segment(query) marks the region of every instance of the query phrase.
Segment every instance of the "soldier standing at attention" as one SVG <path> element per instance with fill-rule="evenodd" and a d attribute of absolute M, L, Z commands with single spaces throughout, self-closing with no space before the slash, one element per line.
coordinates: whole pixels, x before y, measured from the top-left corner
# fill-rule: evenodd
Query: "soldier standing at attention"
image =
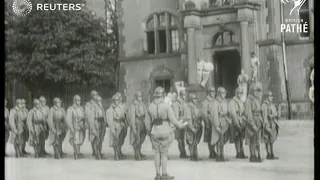
<path fill-rule="evenodd" d="M 271 91 L 267 91 L 267 97 L 263 103 L 262 104 L 262 114 L 264 125 L 263 138 L 264 136 L 264 142 L 266 146 L 267 155 L 267 159 L 277 159 L 279 158 L 274 155 L 273 146 L 274 143 L 277 138 L 279 132 L 278 119 L 279 119 L 276 107 L 273 103 L 273 95 Z"/>
<path fill-rule="evenodd" d="M 5 113 L 5 148 L 8 141 L 10 135 L 10 131 L 9 116 L 9 110 L 7 108 L 7 101 L 5 98 L 5 111 L 4 109 Z M 7 156 L 6 154 L 5 152 L 5 156 Z M 5 149 L 6 151 L 6 148 Z"/>
<path fill-rule="evenodd" d="M 247 158 L 244 153 L 243 145 L 244 135 L 245 137 L 246 118 L 244 114 L 245 109 L 244 107 L 244 103 L 241 98 L 243 97 L 243 95 L 244 91 L 242 87 L 238 87 L 235 91 L 236 96 L 235 96 L 230 100 L 228 108 L 230 117 L 232 120 L 232 125 L 230 126 L 231 134 L 231 138 L 230 142 L 233 143 L 234 141 L 236 150 L 237 153 L 236 158 L 243 159 Z"/>
<path fill-rule="evenodd" d="M 164 102 L 164 89 L 161 87 L 156 87 L 154 95 L 154 101 L 150 105 L 148 111 L 150 115 L 150 121 L 147 121 L 147 130 L 151 140 L 153 149 L 155 153 L 155 159 L 156 175 L 155 180 L 171 180 L 175 177 L 167 175 L 167 161 L 168 156 L 167 154 L 173 140 L 173 130 L 170 124 L 171 123 L 180 129 L 186 127 L 187 123 L 184 124 L 178 121 L 171 106 Z M 162 168 L 162 177 L 160 174 L 160 168 Z"/>
<path fill-rule="evenodd" d="M 99 160 L 103 158 L 102 156 L 100 147 L 102 147 L 102 142 L 104 137 L 101 136 L 105 135 L 106 128 L 105 125 L 105 121 L 104 108 L 99 105 L 99 101 L 101 101 L 101 97 L 99 95 L 95 95 L 92 102 L 91 103 L 91 109 L 86 112 L 86 117 L 87 115 L 89 126 L 89 138 L 90 140 L 92 145 L 95 158 Z"/>
<path fill-rule="evenodd" d="M 188 126 L 186 130 L 186 140 L 189 146 L 190 155 L 192 161 L 196 161 L 200 160 L 199 158 L 197 145 L 199 144 L 202 134 L 202 125 L 201 112 L 198 106 L 198 99 L 195 94 L 191 93 L 190 95 L 189 93 L 189 102 L 186 108 L 185 113 L 185 118 L 188 123 Z"/>
<path fill-rule="evenodd" d="M 41 106 L 42 108 L 40 101 L 37 99 L 35 99 L 34 102 L 34 108 L 30 110 L 28 116 L 27 121 L 29 132 L 30 138 L 29 145 L 34 147 L 35 154 L 35 158 L 43 157 L 44 156 L 42 152 L 42 155 L 41 152 L 43 145 L 45 141 L 45 136 L 44 132 L 45 126 L 45 120 L 46 122 L 44 115 L 41 110 Z"/>
<path fill-rule="evenodd" d="M 212 159 L 216 158 L 217 155 L 215 149 L 215 145 L 211 145 L 212 127 L 212 117 L 210 114 L 215 98 L 216 92 L 214 87 L 210 87 L 207 92 L 207 96 L 205 100 L 203 101 L 201 106 L 204 124 L 205 125 L 204 136 L 204 142 L 208 144 L 209 153 L 209 158 Z"/>
<path fill-rule="evenodd" d="M 41 106 L 41 110 L 44 115 L 44 136 L 45 140 L 47 140 L 49 135 L 49 128 L 47 120 L 48 118 L 49 111 L 49 107 L 46 105 L 47 101 L 45 97 L 43 96 L 41 96 L 39 100 L 40 100 Z M 45 142 L 44 140 L 42 145 L 41 143 L 41 152 L 40 150 L 41 156 L 45 156 L 50 155 L 46 152 L 45 147 Z"/>
<path fill-rule="evenodd" d="M 175 117 L 179 120 L 183 120 L 185 116 L 185 110 L 187 106 L 187 94 L 185 90 L 186 89 L 184 89 L 180 91 L 179 95 L 177 102 L 179 103 L 179 107 L 176 103 L 174 104 L 176 105 L 172 106 L 175 113 L 177 115 L 178 112 L 177 108 L 178 106 L 179 108 L 179 116 L 177 116 Z M 177 128 L 174 132 L 175 134 L 175 138 L 178 142 L 178 145 L 180 153 L 180 158 L 187 158 L 187 152 L 186 154 L 185 144 L 186 140 L 185 137 L 186 129 L 181 129 Z"/>
<path fill-rule="evenodd" d="M 121 107 L 123 114 L 124 112 L 124 123 L 125 127 L 121 133 L 120 136 L 119 140 L 120 148 L 120 156 L 122 159 L 126 159 L 126 157 L 122 152 L 122 146 L 124 145 L 125 139 L 126 139 L 128 130 L 129 124 L 127 116 L 127 110 L 126 106 L 123 102 L 123 97 L 119 91 L 118 93 L 116 93 L 119 98 L 120 104 L 118 105 L 120 109 Z"/>
<path fill-rule="evenodd" d="M 58 98 L 54 98 L 54 106 L 50 109 L 48 117 L 48 125 L 50 130 L 49 135 L 49 144 L 53 146 L 54 154 L 54 158 L 57 159 L 61 158 L 65 155 L 62 150 L 62 144 L 65 138 L 67 129 L 66 126 L 66 122 L 65 120 L 66 114 L 65 110 L 61 107 L 61 100 Z"/>
<path fill-rule="evenodd" d="M 262 85 L 262 84 L 258 82 L 257 83 L 253 83 L 250 87 L 250 95 L 249 95 L 245 104 L 245 114 L 247 118 L 246 133 L 246 144 L 249 144 L 250 154 L 250 162 L 262 162 L 262 160 L 260 154 L 260 144 L 262 125 L 261 99 Z"/>
<path fill-rule="evenodd" d="M 25 140 L 24 143 L 22 150 L 22 153 L 26 155 L 30 154 L 28 153 L 27 153 L 25 149 L 26 147 L 27 142 L 29 138 L 29 132 L 27 124 L 27 117 L 29 112 L 27 108 L 26 107 L 26 101 L 23 99 L 21 99 L 21 106 L 23 113 L 22 113 L 25 130 L 24 133 L 25 138 L 23 139 Z"/>
<path fill-rule="evenodd" d="M 229 128 L 231 123 L 231 119 L 228 116 L 228 105 L 226 99 L 225 101 L 226 91 L 223 87 L 219 87 L 217 91 L 217 97 L 212 106 L 210 114 L 212 117 L 212 132 L 211 143 L 212 145 L 216 145 L 217 149 L 217 154 L 216 161 L 221 162 L 226 161 L 225 157 L 224 156 L 224 146 L 226 142 L 230 139 L 230 133 Z"/>
<path fill-rule="evenodd" d="M 96 102 L 94 98 L 95 96 L 99 95 L 97 91 L 93 90 L 92 89 L 90 96 L 90 101 L 85 104 L 85 111 L 86 119 L 85 123 L 87 130 L 88 128 L 89 139 L 90 137 L 90 133 L 92 137 L 92 132 L 90 132 L 90 129 L 88 119 L 89 118 L 88 115 L 89 114 L 93 115 L 95 110 L 95 104 Z M 92 155 L 95 156 L 96 156 L 94 145 L 95 144 L 91 143 L 92 151 Z"/>
<path fill-rule="evenodd" d="M 99 141 L 97 149 L 100 154 L 101 158 L 104 158 L 104 155 L 102 153 L 102 147 L 106 132 L 107 124 L 105 111 L 103 105 L 102 98 L 99 94 L 98 96 L 95 96 L 97 104 L 97 116 L 99 120 L 100 125 L 99 134 Z"/>
<path fill-rule="evenodd" d="M 109 142 L 111 147 L 113 147 L 114 151 L 114 159 L 117 160 L 125 158 L 121 155 L 121 146 L 120 141 L 122 134 L 123 136 L 123 130 L 124 132 L 126 127 L 125 122 L 125 116 L 123 110 L 124 109 L 120 107 L 121 105 L 121 98 L 118 92 L 112 98 L 113 102 L 110 106 L 106 112 L 106 115 L 108 123 L 110 130 L 110 135 Z"/>
<path fill-rule="evenodd" d="M 142 101 L 142 94 L 141 92 L 137 92 L 130 108 L 129 114 L 129 118 L 131 122 L 130 125 L 131 125 L 130 142 L 133 147 L 135 154 L 135 159 L 138 160 L 145 160 L 146 156 L 141 153 L 141 147 L 146 137 L 147 131 L 146 133 L 146 128 L 145 123 L 147 116 L 147 111 L 145 105 Z"/>
<path fill-rule="evenodd" d="M 22 100 L 18 99 L 16 101 L 15 107 L 10 111 L 9 120 L 10 127 L 12 131 L 11 136 L 11 142 L 14 146 L 15 154 L 16 157 L 20 157 L 24 156 L 22 152 L 22 150 L 25 140 L 24 132 L 25 130 L 23 119 L 23 113 L 21 107 L 21 101 Z"/>
<path fill-rule="evenodd" d="M 180 158 L 187 158 L 187 156 L 185 148 L 185 129 L 175 129 L 174 134 L 175 132 L 175 138 L 176 138 L 178 142 L 178 146 L 180 153 Z M 172 94 L 172 105 L 171 105 L 173 110 L 175 114 L 177 119 L 179 120 L 183 120 L 184 119 L 183 114 L 184 110 L 182 105 L 178 99 L 177 94 L 178 93 L 174 92 Z"/>
<path fill-rule="evenodd" d="M 86 132 L 85 121 L 85 112 L 82 106 L 81 105 L 81 99 L 79 95 L 75 95 L 73 99 L 73 105 L 68 108 L 67 111 L 66 118 L 66 122 L 70 130 L 70 138 L 69 143 L 73 146 L 74 152 L 74 159 L 83 158 L 85 157 L 80 153 L 80 148 L 82 145 L 84 141 Z"/>

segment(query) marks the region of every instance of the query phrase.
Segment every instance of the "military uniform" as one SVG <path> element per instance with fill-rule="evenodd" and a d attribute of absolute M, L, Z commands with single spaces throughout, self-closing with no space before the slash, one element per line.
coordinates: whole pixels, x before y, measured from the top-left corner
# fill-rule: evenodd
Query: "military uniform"
<path fill-rule="evenodd" d="M 234 142 L 235 143 L 236 151 L 237 153 L 236 158 L 246 158 L 243 147 L 243 140 L 245 136 L 246 118 L 244 112 L 245 111 L 244 104 L 242 101 L 242 99 L 236 96 L 231 100 L 230 100 L 228 108 L 230 117 L 232 120 L 232 124 L 230 127 L 231 133 L 231 137 L 230 142 L 232 143 Z"/>
<path fill-rule="evenodd" d="M 49 110 L 50 110 L 48 106 L 44 103 L 46 103 L 46 99 L 44 97 L 40 97 L 40 100 L 41 104 L 42 104 L 40 109 L 43 114 L 45 122 L 44 120 L 44 137 L 46 141 L 48 139 L 49 135 L 49 128 L 47 120 L 48 120 Z M 41 154 L 44 155 L 48 155 L 48 154 L 45 149 L 45 141 L 44 141 L 42 145 L 41 143 Z"/>
<path fill-rule="evenodd" d="M 21 100 L 22 105 L 21 109 L 22 109 L 23 118 L 22 118 L 25 125 L 24 128 L 25 126 L 24 136 L 25 136 L 24 140 L 25 139 L 24 145 L 22 151 L 22 153 L 26 155 L 30 153 L 27 153 L 25 150 L 26 144 L 29 138 L 29 132 L 27 124 L 27 117 L 29 112 L 25 106 L 25 102 L 26 103 L 24 99 Z"/>
<path fill-rule="evenodd" d="M 29 145 L 34 147 L 35 155 L 36 159 L 37 158 L 44 155 L 42 150 L 43 145 L 45 142 L 45 117 L 41 110 L 40 103 L 40 101 L 36 100 L 35 101 L 35 107 L 29 111 L 27 121 L 29 132 Z"/>
<path fill-rule="evenodd" d="M 199 160 L 198 150 L 197 145 L 199 144 L 202 134 L 203 130 L 202 129 L 202 121 L 201 112 L 197 105 L 192 102 L 193 99 L 196 99 L 196 96 L 194 94 L 190 94 L 189 97 L 190 97 L 189 100 L 190 101 L 187 106 L 185 112 L 185 120 L 188 121 L 188 126 L 186 129 L 186 141 L 189 146 L 190 156 L 191 156 L 191 160 L 195 161 Z"/>
<path fill-rule="evenodd" d="M 69 143 L 73 146 L 74 150 L 74 158 L 77 159 L 81 156 L 80 152 L 80 148 L 84 141 L 85 137 L 86 130 L 85 123 L 85 112 L 82 106 L 80 106 L 80 102 L 78 105 L 75 101 L 81 101 L 81 100 L 80 96 L 75 96 L 74 99 L 74 104 L 68 108 L 66 116 L 66 121 L 68 126 L 70 130 L 70 138 Z"/>
<path fill-rule="evenodd" d="M 66 113 L 64 109 L 60 107 L 56 106 L 55 106 L 50 109 L 48 117 L 48 123 L 50 131 L 49 132 L 49 144 L 54 146 L 54 156 L 56 159 L 61 158 L 62 158 L 63 154 L 62 148 L 62 144 L 65 138 L 67 129 L 66 120 L 65 122 Z"/>
<path fill-rule="evenodd" d="M 276 140 L 278 136 L 279 130 L 278 119 L 278 115 L 277 110 L 275 106 L 272 102 L 267 99 L 262 103 L 261 109 L 262 107 L 262 114 L 264 126 L 263 134 L 264 142 L 266 145 L 267 155 L 267 159 L 276 159 L 276 157 L 274 155 L 273 148 L 273 144 Z M 271 96 L 273 96 L 272 95 L 271 91 L 268 95 Z"/>
<path fill-rule="evenodd" d="M 86 115 L 88 119 L 89 129 L 89 138 L 92 144 L 92 145 L 96 159 L 101 159 L 102 157 L 101 151 L 102 145 L 106 131 L 106 127 L 105 116 L 103 107 L 96 101 L 91 101 L 91 102 L 90 106 L 86 106 Z"/>
<path fill-rule="evenodd" d="M 178 146 L 180 153 L 180 158 L 186 158 L 187 156 L 185 148 L 185 129 L 175 129 L 174 134 L 175 132 L 175 138 L 178 142 Z M 184 116 L 185 109 L 187 106 L 186 101 L 181 98 L 177 99 L 179 100 L 173 101 L 172 102 L 172 107 L 175 114 L 178 120 L 183 120 Z"/>
<path fill-rule="evenodd" d="M 106 115 L 109 127 L 111 132 L 110 131 L 109 145 L 114 148 L 115 157 L 115 160 L 123 159 L 125 157 L 121 156 L 121 152 L 122 140 L 125 129 L 127 128 L 125 120 L 125 114 L 122 107 L 121 107 L 114 102 L 110 106 L 106 112 Z M 112 99 L 115 101 L 119 101 L 120 97 L 119 95 L 114 95 Z"/>
<path fill-rule="evenodd" d="M 25 130 L 26 130 L 24 121 L 26 117 L 22 108 L 21 107 L 21 100 L 17 100 L 17 106 L 10 111 L 9 119 L 9 123 L 12 131 L 11 136 L 11 142 L 14 146 L 15 151 L 16 153 L 16 157 L 20 157 L 23 156 L 22 150 L 23 150 L 26 141 Z"/>
<path fill-rule="evenodd" d="M 217 151 L 217 155 L 216 160 L 219 161 L 225 161 L 224 154 L 224 146 L 226 142 L 230 139 L 230 129 L 229 129 L 231 122 L 231 120 L 228 115 L 228 105 L 225 99 L 220 98 L 222 97 L 218 97 L 217 96 L 216 101 L 213 102 L 210 112 L 212 128 L 211 145 L 216 145 Z M 220 91 L 225 91 L 224 89 Z M 219 88 L 218 91 L 219 93 Z"/>
<path fill-rule="evenodd" d="M 263 86 L 257 83 L 255 83 L 251 85 L 250 89 L 250 93 L 245 104 L 245 114 L 247 118 L 245 137 L 246 137 L 246 144 L 248 144 L 250 148 L 250 155 L 251 153 L 250 161 L 253 162 L 261 162 L 260 151 L 260 145 L 262 129 L 262 121 L 261 102 L 260 97 L 257 97 L 253 95 L 254 90 L 255 91 L 261 91 Z"/>
<path fill-rule="evenodd" d="M 138 160 L 145 159 L 145 156 L 141 154 L 141 147 L 146 137 L 147 131 L 146 133 L 146 128 L 145 123 L 147 116 L 147 111 L 145 106 L 143 102 L 141 102 L 136 99 L 137 100 L 134 100 L 130 108 L 129 114 L 129 118 L 131 122 L 130 125 L 131 125 L 130 138 L 130 142 L 134 149 L 135 153 L 135 159 Z"/>
<path fill-rule="evenodd" d="M 213 106 L 214 100 L 215 102 L 215 97 L 210 97 L 212 96 L 208 94 L 205 100 L 201 103 L 202 117 L 205 125 L 204 134 L 204 142 L 208 144 L 209 154 L 210 152 L 209 158 L 214 159 L 212 158 L 216 158 L 215 145 L 211 145 L 212 127 L 212 117 L 210 114 L 211 110 Z M 216 89 L 213 88 L 209 89 L 208 93 L 214 92 L 215 90 Z"/>

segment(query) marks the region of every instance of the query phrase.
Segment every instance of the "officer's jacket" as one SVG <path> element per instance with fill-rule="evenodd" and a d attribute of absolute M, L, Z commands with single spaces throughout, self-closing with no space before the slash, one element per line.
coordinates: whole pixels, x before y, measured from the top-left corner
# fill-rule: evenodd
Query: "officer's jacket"
<path fill-rule="evenodd" d="M 113 103 L 112 103 L 106 112 L 106 117 L 108 124 L 111 129 L 114 129 L 115 127 L 115 123 L 124 123 L 125 117 L 125 112 L 123 111 L 123 107 L 120 106 L 122 105 L 117 105 Z"/>
<path fill-rule="evenodd" d="M 85 118 L 85 114 L 84 110 L 82 106 L 72 105 L 67 109 L 66 118 L 66 122 L 68 126 L 71 130 L 84 130 L 85 128 L 84 124 Z"/>
<path fill-rule="evenodd" d="M 261 107 L 262 109 L 262 114 L 263 120 L 265 124 L 268 124 L 270 120 L 273 120 L 278 118 L 278 113 L 275 105 L 271 102 L 267 100 L 265 100 L 262 105 Z"/>
<path fill-rule="evenodd" d="M 129 116 L 130 122 L 131 122 L 130 124 L 132 128 L 135 128 L 136 124 L 137 119 L 138 120 L 142 120 L 144 123 L 146 118 L 146 111 L 147 111 L 145 106 L 143 102 L 139 102 L 138 100 L 134 100 L 130 107 Z"/>
<path fill-rule="evenodd" d="M 262 124 L 262 116 L 260 100 L 256 98 L 252 95 L 249 95 L 245 104 L 245 114 L 247 118 L 247 122 L 252 126 L 254 127 L 255 126 L 258 128 L 260 128 Z"/>
<path fill-rule="evenodd" d="M 185 119 L 189 122 L 188 125 L 190 129 L 194 129 L 193 128 L 197 129 L 201 128 L 202 124 L 201 119 L 201 112 L 199 108 L 198 107 L 197 108 L 195 104 L 190 102 L 186 108 L 185 113 Z"/>
<path fill-rule="evenodd" d="M 149 120 L 146 124 L 146 127 L 149 133 L 150 131 L 152 135 L 157 136 L 167 136 L 174 132 L 170 124 L 170 121 L 174 126 L 178 126 L 180 125 L 172 108 L 169 104 L 165 103 L 161 100 L 157 101 L 155 99 L 149 106 L 148 113 L 149 111 L 150 116 Z M 159 124 L 155 125 L 156 121 L 161 121 L 160 126 Z"/>
<path fill-rule="evenodd" d="M 50 129 L 54 129 L 56 130 L 58 134 L 63 132 L 64 130 L 65 132 L 65 120 L 66 114 L 65 110 L 61 107 L 59 107 L 55 106 L 51 108 L 48 115 L 48 124 L 50 128 Z"/>
<path fill-rule="evenodd" d="M 210 124 L 212 120 L 209 119 L 211 118 L 210 114 L 213 104 L 215 100 L 215 99 L 209 96 L 207 96 L 207 98 L 202 102 L 201 106 L 202 116 L 206 124 L 208 124 L 206 123 Z"/>
<path fill-rule="evenodd" d="M 245 116 L 244 115 L 245 109 L 244 104 L 239 98 L 235 96 L 232 100 L 230 100 L 228 107 L 230 117 L 231 117 L 233 125 L 238 126 L 236 127 L 240 127 L 245 123 L 244 120 L 245 120 L 244 118 Z"/>

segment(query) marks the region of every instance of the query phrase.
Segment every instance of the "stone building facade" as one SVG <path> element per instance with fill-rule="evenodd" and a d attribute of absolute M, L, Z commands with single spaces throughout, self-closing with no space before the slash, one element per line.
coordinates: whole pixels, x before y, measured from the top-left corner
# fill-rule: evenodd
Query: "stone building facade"
<path fill-rule="evenodd" d="M 151 102 L 153 91 L 156 86 L 162 86 L 168 91 L 174 89 L 174 81 L 185 81 L 190 87 L 198 83 L 196 79 L 197 73 L 197 58 L 202 55 L 210 59 L 214 66 L 214 71 L 209 79 L 208 86 L 225 86 L 231 97 L 237 84 L 237 78 L 242 68 L 251 76 L 250 52 L 255 52 L 260 60 L 259 80 L 263 83 L 264 89 L 270 89 L 275 95 L 275 100 L 280 104 L 279 108 L 285 109 L 285 102 L 287 97 L 285 80 L 284 55 L 281 40 L 281 0 L 153 0 L 121 0 L 117 6 L 120 42 L 119 66 L 119 89 L 125 96 L 127 101 L 131 102 L 137 90 L 144 92 L 146 101 Z M 313 67 L 313 20 L 313 0 L 306 0 L 300 11 L 300 15 L 295 11 L 289 16 L 290 12 L 294 5 L 293 1 L 283 5 L 284 24 L 295 24 L 308 23 L 308 32 L 301 33 L 286 29 L 285 36 L 285 45 L 288 83 L 293 109 L 298 108 L 302 113 L 301 117 L 305 117 L 310 112 L 310 101 L 308 97 L 308 92 L 310 85 L 310 74 Z M 292 19 L 303 19 L 303 22 L 296 22 L 292 23 Z"/>

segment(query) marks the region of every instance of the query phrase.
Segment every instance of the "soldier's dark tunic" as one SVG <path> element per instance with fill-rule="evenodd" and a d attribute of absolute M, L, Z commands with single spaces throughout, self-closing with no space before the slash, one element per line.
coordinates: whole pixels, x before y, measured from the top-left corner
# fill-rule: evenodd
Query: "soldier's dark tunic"
<path fill-rule="evenodd" d="M 266 99 L 262 105 L 262 111 L 264 126 L 263 136 L 264 138 L 264 143 L 274 143 L 278 136 L 279 131 L 278 120 L 278 115 L 277 110 L 274 104 L 271 102 L 267 100 Z"/>
<path fill-rule="evenodd" d="M 204 131 L 204 141 L 205 143 L 209 143 L 211 142 L 212 130 L 212 123 L 211 125 L 212 120 L 210 120 L 211 116 L 210 115 L 210 111 L 211 111 L 214 100 L 214 98 L 208 97 L 202 102 L 201 108 L 202 110 L 203 119 L 206 126 L 205 130 Z"/>
<path fill-rule="evenodd" d="M 238 137 L 244 138 L 245 135 L 246 119 L 244 112 L 245 112 L 244 104 L 241 99 L 237 98 L 239 97 L 234 97 L 229 103 L 229 113 L 230 117 L 232 120 L 232 126 L 230 126 L 231 133 L 231 137 L 230 142 L 233 143 L 236 139 Z"/>
<path fill-rule="evenodd" d="M 12 130 L 11 137 L 11 143 L 19 146 L 19 148 L 23 148 L 22 147 L 25 143 L 27 141 L 25 133 L 26 128 L 25 126 L 25 122 L 27 117 L 25 114 L 24 110 L 18 107 L 16 107 L 12 109 L 9 116 L 9 120 L 10 126 Z"/>
<path fill-rule="evenodd" d="M 55 106 L 50 109 L 48 117 L 48 124 L 50 129 L 49 136 L 49 144 L 52 145 L 54 144 L 61 145 L 65 138 L 67 129 L 66 120 L 65 122 L 66 113 L 64 109 L 60 107 Z M 55 130 L 56 132 L 53 131 Z"/>
<path fill-rule="evenodd" d="M 188 103 L 188 104 L 185 111 L 185 118 L 188 122 L 188 126 L 186 129 L 186 141 L 189 146 L 190 154 L 192 156 L 192 160 L 196 160 L 194 158 L 198 159 L 198 151 L 197 146 L 199 143 L 202 136 L 202 128 L 201 111 L 192 103 Z M 195 132 L 193 131 L 194 129 L 195 131 Z"/>
<path fill-rule="evenodd" d="M 82 145 L 84 141 L 85 137 L 86 130 L 85 123 L 85 113 L 83 107 L 74 105 L 73 105 L 68 108 L 66 117 L 66 121 L 68 125 L 70 130 L 74 130 L 73 134 L 70 134 L 70 139 L 69 141 L 71 145 Z"/>
<path fill-rule="evenodd" d="M 27 121 L 29 132 L 30 130 L 29 137 L 29 145 L 34 147 L 36 157 L 40 155 L 42 148 L 42 147 L 45 142 L 45 118 L 40 108 L 34 108 L 30 110 Z"/>
<path fill-rule="evenodd" d="M 245 137 L 246 137 L 246 144 L 257 145 L 259 145 L 261 140 L 262 124 L 262 114 L 260 100 L 256 98 L 252 95 L 249 95 L 245 104 L 245 114 L 247 118 Z M 254 128 L 258 128 L 256 130 L 255 132 Z"/>
<path fill-rule="evenodd" d="M 8 140 L 10 135 L 10 131 L 11 127 L 10 129 L 9 118 L 9 111 L 6 107 L 5 110 L 5 142 L 6 144 Z"/>
<path fill-rule="evenodd" d="M 131 106 L 129 113 L 129 118 L 131 122 L 130 125 L 131 125 L 130 140 L 130 144 L 134 146 L 141 146 L 143 143 L 146 137 L 147 131 L 146 133 L 146 129 L 145 122 L 147 117 L 146 114 L 147 111 L 145 106 L 143 103 L 136 100 L 134 100 Z M 134 132 L 135 130 L 136 134 L 135 136 Z"/>

